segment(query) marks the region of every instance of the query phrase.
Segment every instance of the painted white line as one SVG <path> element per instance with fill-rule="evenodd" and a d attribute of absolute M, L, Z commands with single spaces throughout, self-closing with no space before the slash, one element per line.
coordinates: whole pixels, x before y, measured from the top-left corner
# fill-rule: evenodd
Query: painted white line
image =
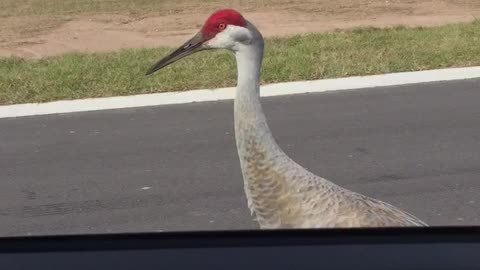
<path fill-rule="evenodd" d="M 59 101 L 38 104 L 36 103 L 0 106 L 0 118 L 66 113 L 114 109 L 185 103 L 211 101 L 234 99 L 235 87 L 227 88 L 195 90 L 180 92 L 174 92 L 115 97 L 88 99 Z M 409 84 L 480 78 L 480 67 L 470 67 L 466 68 L 456 68 L 424 71 L 396 73 L 379 75 L 354 77 L 308 81 L 303 81 L 280 83 L 261 86 L 261 96 L 275 96 L 296 94 L 356 89 Z"/>

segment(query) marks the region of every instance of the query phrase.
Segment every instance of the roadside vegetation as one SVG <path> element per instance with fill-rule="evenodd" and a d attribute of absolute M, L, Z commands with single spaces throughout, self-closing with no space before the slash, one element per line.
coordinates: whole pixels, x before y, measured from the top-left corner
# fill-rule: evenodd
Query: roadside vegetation
<path fill-rule="evenodd" d="M 366 28 L 326 33 L 302 35 L 285 38 L 276 38 L 267 40 L 263 70 L 263 83 L 269 83 L 300 80 L 307 80 L 419 70 L 480 65 L 480 20 L 469 23 L 465 23 L 429 28 L 403 28 L 382 29 Z M 234 59 L 230 53 L 206 51 L 178 62 L 148 77 L 144 76 L 145 71 L 156 61 L 169 52 L 172 48 L 159 48 L 157 49 L 129 49 L 111 53 L 79 54 L 70 54 L 36 60 L 29 60 L 17 58 L 0 58 L 0 104 L 8 104 L 52 101 L 56 100 L 125 95 L 204 88 L 211 88 L 231 86 L 235 84 L 235 71 Z"/>

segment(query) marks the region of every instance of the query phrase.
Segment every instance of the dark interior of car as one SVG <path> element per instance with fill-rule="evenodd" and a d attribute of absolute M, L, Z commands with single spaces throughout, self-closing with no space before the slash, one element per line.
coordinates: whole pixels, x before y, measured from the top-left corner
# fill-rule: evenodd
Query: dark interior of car
<path fill-rule="evenodd" d="M 377 269 L 407 270 L 412 269 L 473 269 L 480 269 L 480 227 L 432 227 L 428 228 L 339 229 L 271 230 L 243 231 L 146 233 L 13 237 L 0 238 L 0 261 L 1 269 L 15 270 L 26 269 L 113 269 L 117 270 L 132 269 L 261 269 Z"/>

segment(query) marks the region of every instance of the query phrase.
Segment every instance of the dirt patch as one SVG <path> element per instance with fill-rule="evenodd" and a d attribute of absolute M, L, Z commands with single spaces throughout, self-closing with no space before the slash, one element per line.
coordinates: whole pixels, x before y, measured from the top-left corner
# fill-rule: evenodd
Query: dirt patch
<path fill-rule="evenodd" d="M 136 48 L 166 46 L 176 46 L 196 32 L 208 14 L 221 6 L 211 4 L 193 9 L 183 8 L 177 12 L 152 13 L 121 15 L 121 13 L 113 14 L 75 15 L 53 15 L 5 17 L 0 18 L 0 56 L 16 56 L 28 58 L 39 58 L 73 52 L 104 52 L 118 50 L 124 48 Z M 363 26 L 387 27 L 399 25 L 412 26 L 432 26 L 455 22 L 471 21 L 480 16 L 480 1 L 464 0 L 342 0 L 338 1 L 324 0 L 309 1 L 280 1 L 282 4 L 267 4 L 252 6 L 238 5 L 230 5 L 242 11 L 246 18 L 256 24 L 265 36 L 281 36 L 311 32 L 319 32 Z"/>

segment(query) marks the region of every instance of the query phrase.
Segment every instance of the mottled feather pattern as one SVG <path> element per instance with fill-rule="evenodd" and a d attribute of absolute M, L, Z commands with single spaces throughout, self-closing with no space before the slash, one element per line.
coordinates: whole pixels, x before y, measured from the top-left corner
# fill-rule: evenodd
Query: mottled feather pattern
<path fill-rule="evenodd" d="M 261 227 L 266 229 L 283 228 L 313 228 L 346 227 L 424 226 L 427 224 L 409 214 L 387 203 L 364 196 L 341 187 L 308 171 L 293 161 L 280 148 L 265 143 L 263 136 L 270 136 L 270 134 L 254 131 L 256 125 L 238 120 L 236 133 L 239 139 L 238 146 L 245 184 L 245 189 L 251 210 Z"/>
<path fill-rule="evenodd" d="M 237 65 L 237 87 L 234 107 L 236 144 L 244 181 L 244 187 L 249 209 L 256 217 L 260 227 L 265 229 L 286 228 L 368 227 L 403 226 L 425 226 L 427 225 L 415 217 L 387 203 L 370 198 L 343 188 L 310 172 L 289 158 L 277 144 L 268 126 L 260 101 L 260 78 L 264 46 L 264 41 L 260 32 L 237 11 L 229 9 L 217 11 L 209 18 L 200 32 L 184 45 L 152 66 L 146 74 L 150 74 L 189 54 L 206 49 L 227 49 L 235 53 Z"/>
<path fill-rule="evenodd" d="M 409 214 L 387 203 L 350 191 L 335 184 L 310 172 L 289 158 L 277 144 L 268 126 L 260 101 L 260 73 L 264 47 L 263 38 L 254 25 L 247 21 L 247 27 L 253 38 L 248 44 L 238 43 L 235 51 L 237 63 L 238 79 L 237 91 L 234 106 L 236 143 L 244 180 L 245 191 L 249 207 L 256 218 L 261 228 L 267 229 L 284 228 L 311 228 L 352 227 L 427 226 L 424 222 Z"/>

